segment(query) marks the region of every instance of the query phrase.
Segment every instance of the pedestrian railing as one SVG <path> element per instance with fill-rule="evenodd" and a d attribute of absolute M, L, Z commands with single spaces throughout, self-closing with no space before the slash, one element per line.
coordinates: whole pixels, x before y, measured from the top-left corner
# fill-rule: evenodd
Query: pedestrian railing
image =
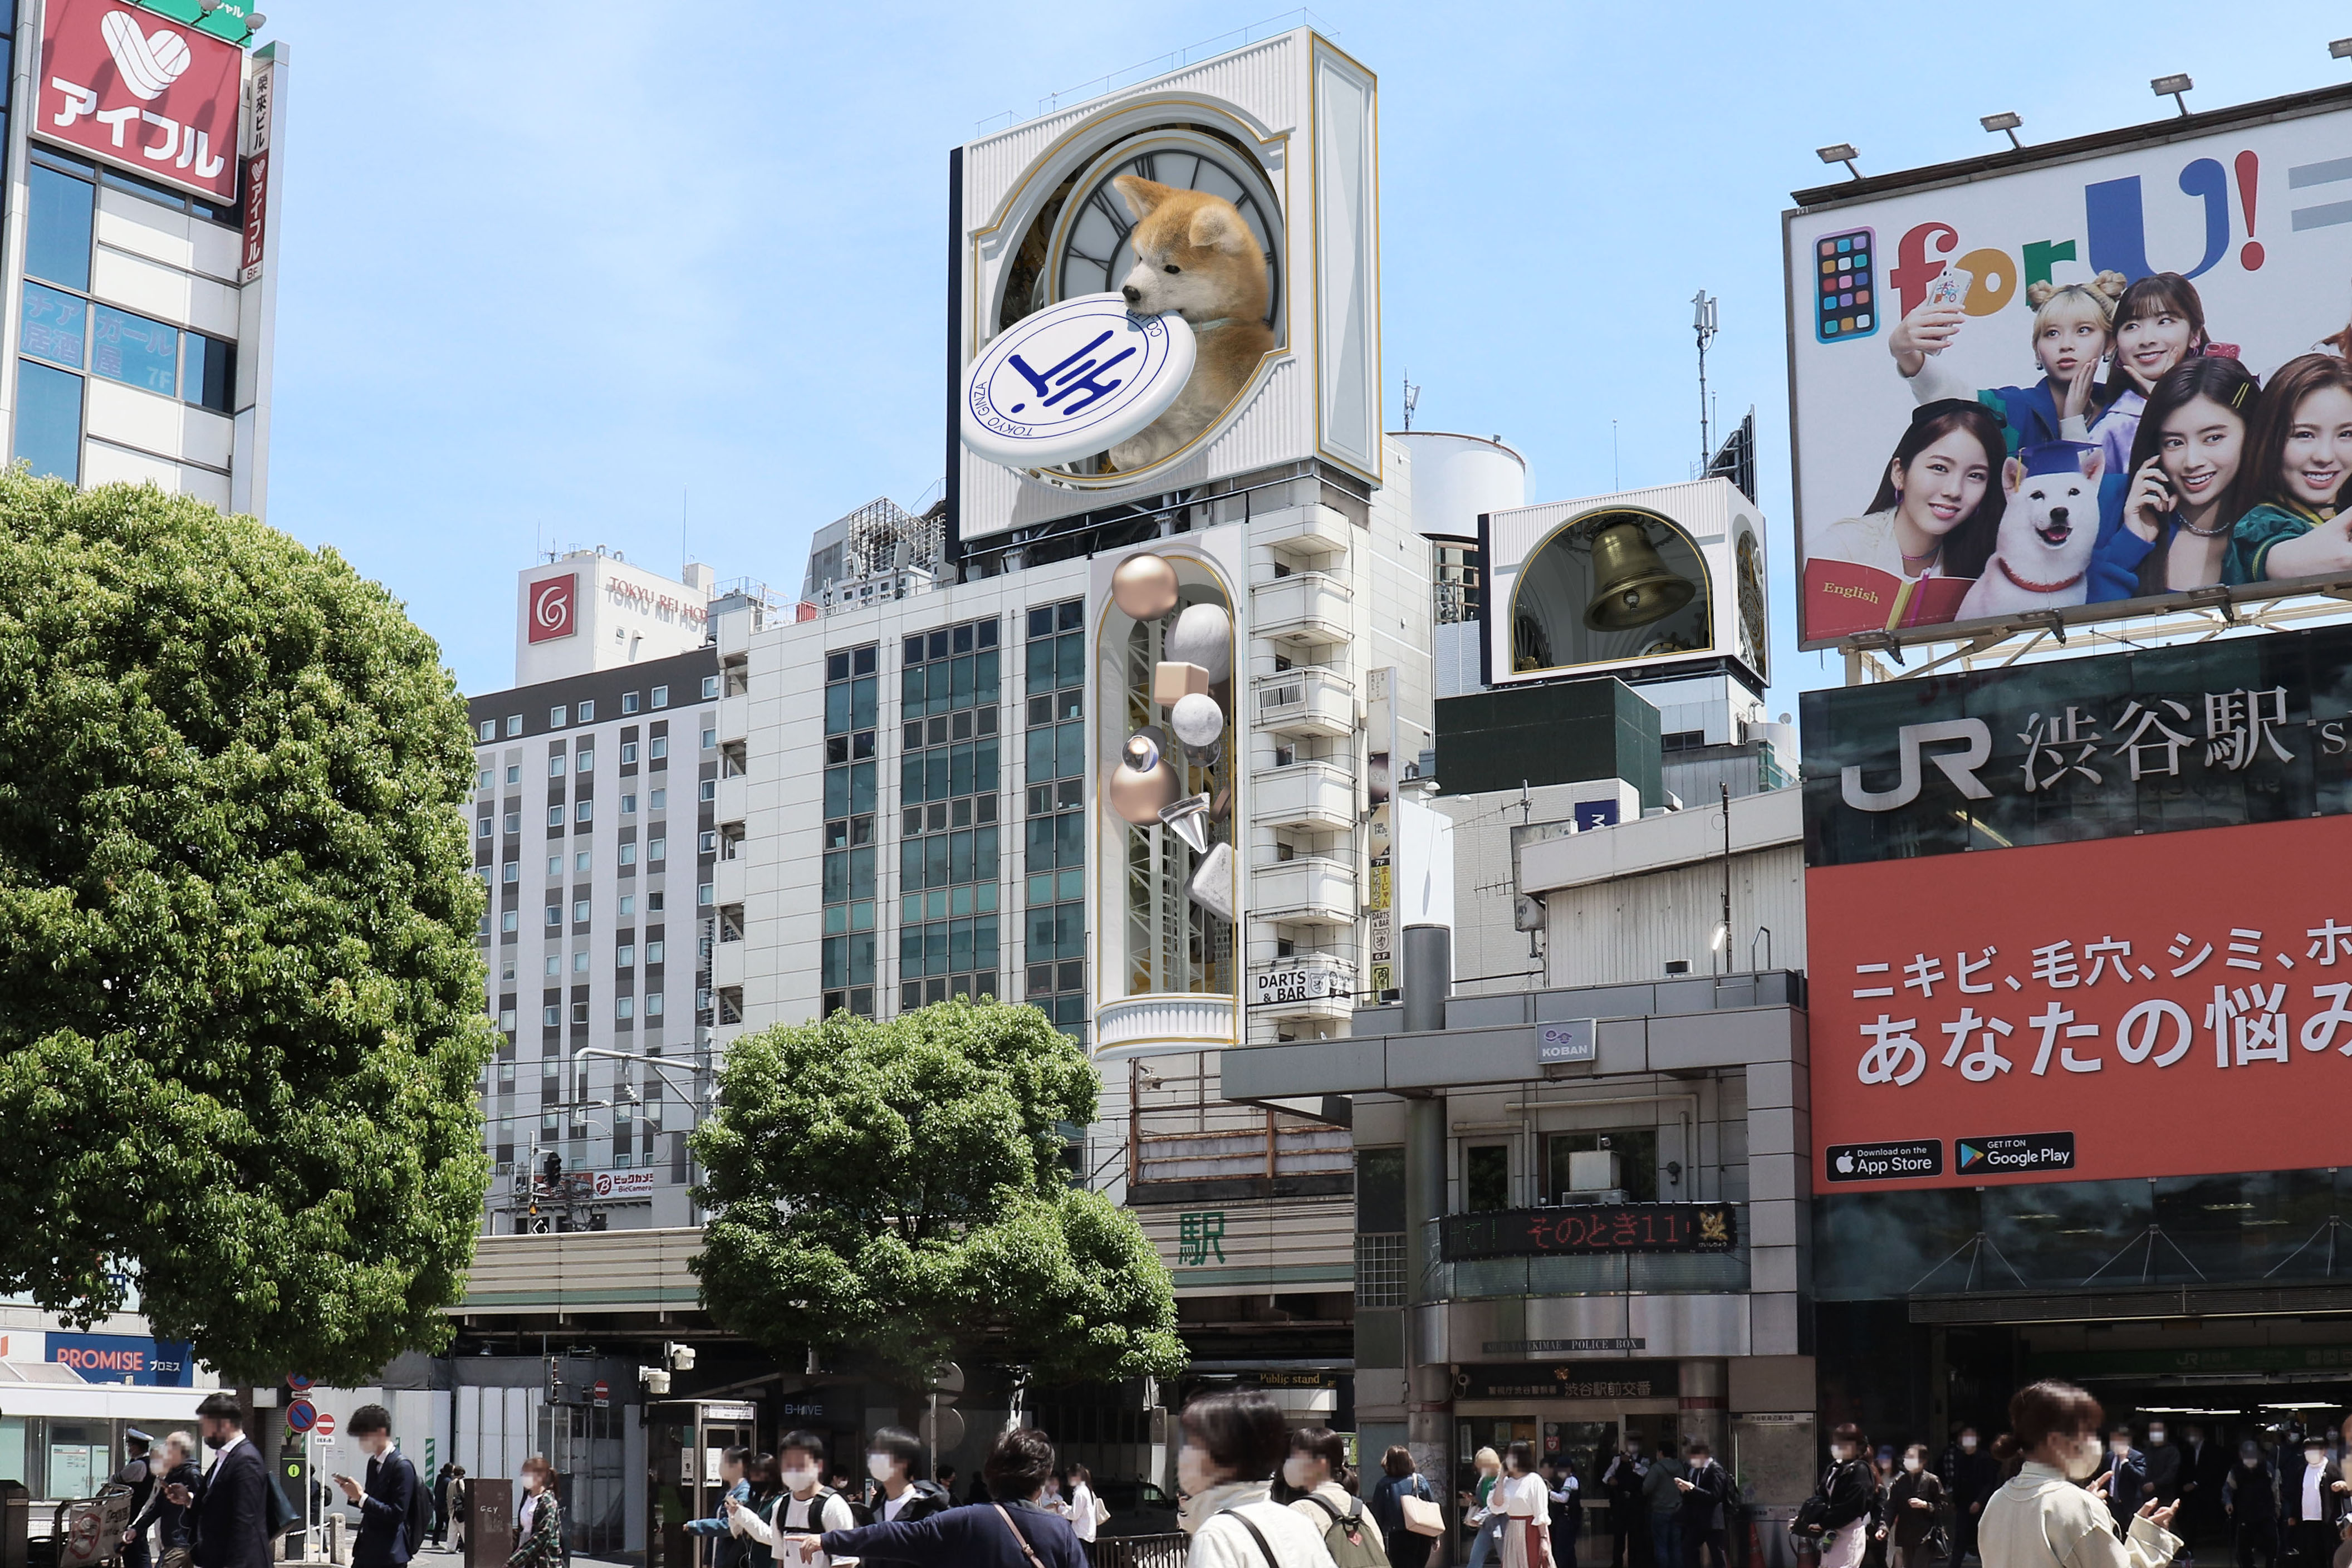
<path fill-rule="evenodd" d="M 1089 1547 L 1092 1568 L 1183 1568 L 1192 1538 L 1180 1531 L 1161 1534 L 1097 1538 Z"/>

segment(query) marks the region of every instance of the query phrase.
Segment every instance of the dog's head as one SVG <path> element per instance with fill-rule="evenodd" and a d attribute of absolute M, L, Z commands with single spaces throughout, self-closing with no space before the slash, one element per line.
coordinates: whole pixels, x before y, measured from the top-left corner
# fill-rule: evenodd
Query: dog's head
<path fill-rule="evenodd" d="M 2002 479 L 2007 505 L 2000 530 L 2000 547 L 2004 558 L 2021 567 L 2036 558 L 2069 562 L 2087 556 L 2097 534 L 2099 489 L 2104 468 L 2104 454 L 2098 447 L 2059 440 L 2027 447 L 2004 462 Z"/>
<path fill-rule="evenodd" d="M 1120 175 L 1112 183 L 1138 221 L 1129 237 L 1139 259 L 1121 288 L 1130 310 L 1145 316 L 1176 312 L 1195 325 L 1227 318 L 1263 319 L 1268 303 L 1265 257 L 1244 219 L 1231 202 L 1208 193 L 1178 189 L 1133 175 Z"/>

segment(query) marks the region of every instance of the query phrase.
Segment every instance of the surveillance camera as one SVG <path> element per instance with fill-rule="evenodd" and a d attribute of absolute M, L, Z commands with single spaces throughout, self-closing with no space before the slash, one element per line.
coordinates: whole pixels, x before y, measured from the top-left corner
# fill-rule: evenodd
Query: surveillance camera
<path fill-rule="evenodd" d="M 696 1363 L 696 1351 L 692 1346 L 679 1343 L 667 1343 L 664 1348 L 666 1360 L 670 1369 L 679 1372 L 692 1371 Z"/>
<path fill-rule="evenodd" d="M 646 1394 L 655 1397 L 667 1396 L 670 1391 L 671 1380 L 669 1373 L 660 1368 L 641 1365 L 638 1369 L 638 1378 Z"/>

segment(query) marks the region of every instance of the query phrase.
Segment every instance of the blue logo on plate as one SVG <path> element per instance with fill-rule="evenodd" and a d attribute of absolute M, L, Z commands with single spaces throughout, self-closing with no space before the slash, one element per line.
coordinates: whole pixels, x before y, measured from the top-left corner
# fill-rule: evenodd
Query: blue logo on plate
<path fill-rule="evenodd" d="M 1020 321 L 987 346 L 970 369 L 962 423 L 963 440 L 976 454 L 1015 468 L 1065 464 L 1105 450 L 1150 426 L 1181 394 L 1192 370 L 1196 349 L 1191 329 L 1178 316 L 1141 317 L 1129 311 L 1122 295 L 1104 292 L 1066 300 Z"/>

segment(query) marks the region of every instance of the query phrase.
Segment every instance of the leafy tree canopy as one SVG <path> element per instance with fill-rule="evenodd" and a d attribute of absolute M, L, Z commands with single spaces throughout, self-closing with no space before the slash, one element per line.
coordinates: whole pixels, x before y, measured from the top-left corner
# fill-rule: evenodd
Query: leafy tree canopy
<path fill-rule="evenodd" d="M 236 1382 L 270 1382 L 289 1372 L 353 1384 L 401 1352 L 446 1342 L 443 1309 L 460 1297 L 487 1179 L 474 1080 L 493 1049 L 473 932 L 483 905 L 461 814 L 474 773 L 464 707 L 432 644 L 387 595 L 336 557 L 194 501 L 120 485 L 89 491 L 0 473 L 0 1285 L 85 1326 L 123 1305 L 129 1289 L 160 1336 L 193 1339 L 196 1354 Z"/>
<path fill-rule="evenodd" d="M 1081 1050 L 1031 1007 L 955 999 L 879 1023 L 839 1014 L 819 1023 L 770 1028 L 729 1047 L 718 1110 L 693 1136 L 708 1177 L 700 1197 L 715 1210 L 698 1267 L 706 1305 L 719 1321 L 783 1359 L 808 1345 L 863 1350 L 912 1380 L 959 1349 L 1028 1365 L 1043 1383 L 1172 1374 L 1183 1365 L 1169 1273 L 1130 1214 L 1066 1180 L 1059 1124 L 1087 1124 L 1096 1111 L 1097 1079 Z"/>

